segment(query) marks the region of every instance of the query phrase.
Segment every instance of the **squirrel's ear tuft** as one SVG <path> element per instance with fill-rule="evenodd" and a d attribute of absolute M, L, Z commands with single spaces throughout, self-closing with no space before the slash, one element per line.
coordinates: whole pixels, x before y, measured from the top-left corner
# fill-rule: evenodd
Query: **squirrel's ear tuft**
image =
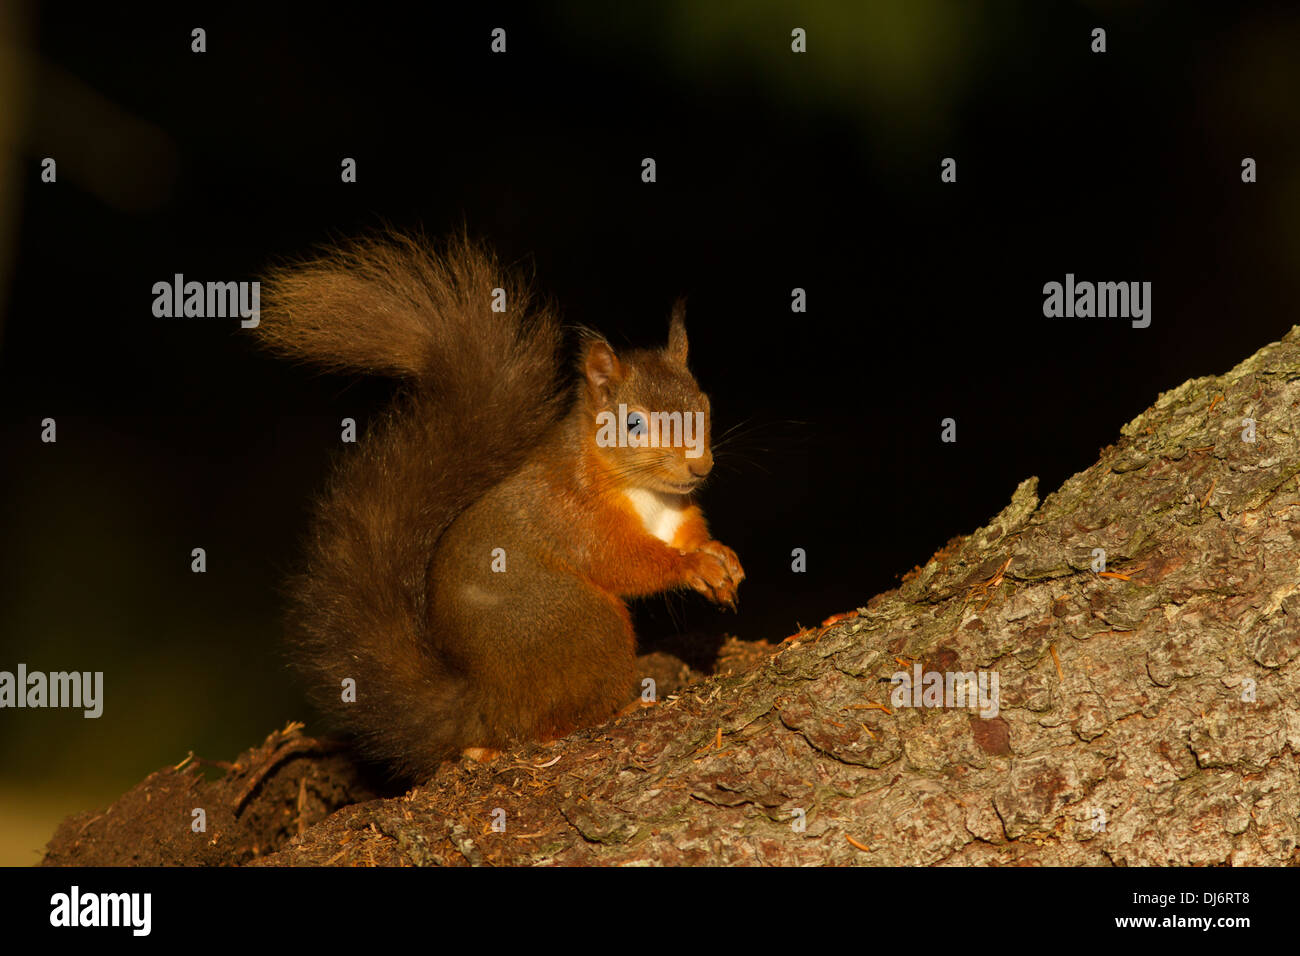
<path fill-rule="evenodd" d="M 688 341 L 684 322 L 685 316 L 685 300 L 681 297 L 674 305 L 671 316 L 668 340 L 666 351 L 670 357 L 680 364 L 685 365 L 687 360 L 688 352 Z"/>
<path fill-rule="evenodd" d="M 584 347 L 582 357 L 582 370 L 589 388 L 595 397 L 600 400 L 606 398 L 611 384 L 621 381 L 624 376 L 624 368 L 610 345 L 602 338 L 594 337 L 589 339 Z"/>

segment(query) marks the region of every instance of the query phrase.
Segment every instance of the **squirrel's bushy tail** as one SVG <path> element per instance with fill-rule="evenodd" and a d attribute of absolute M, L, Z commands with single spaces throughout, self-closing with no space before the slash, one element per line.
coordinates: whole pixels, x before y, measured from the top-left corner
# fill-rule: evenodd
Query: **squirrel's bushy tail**
<path fill-rule="evenodd" d="M 434 654 L 426 634 L 427 568 L 438 538 L 461 511 L 516 468 L 560 411 L 557 390 L 558 322 L 549 308 L 533 304 L 525 283 L 503 272 L 492 255 L 462 237 L 435 251 L 424 239 L 392 234 L 339 247 L 312 261 L 276 270 L 263 285 L 262 320 L 256 331 L 270 349 L 329 369 L 370 371 L 399 377 L 406 382 L 384 420 L 344 456 L 315 509 L 305 571 L 292 581 L 291 632 L 296 663 L 315 702 L 354 736 L 363 752 L 409 779 L 428 777 L 442 760 L 456 755 L 459 725 L 473 702 L 464 698 L 465 683 Z M 356 702 L 343 702 L 345 678 L 355 679 Z M 496 289 L 504 289 L 506 312 L 491 311 Z"/>

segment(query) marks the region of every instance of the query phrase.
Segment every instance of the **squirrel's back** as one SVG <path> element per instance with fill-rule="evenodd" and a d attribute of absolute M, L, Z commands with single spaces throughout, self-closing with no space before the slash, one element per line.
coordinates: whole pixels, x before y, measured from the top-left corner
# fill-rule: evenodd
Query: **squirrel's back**
<path fill-rule="evenodd" d="M 534 441 L 558 418 L 557 364 L 560 330 L 552 310 L 534 303 L 525 284 L 502 271 L 492 254 L 463 238 L 436 249 L 424 239 L 395 235 L 337 247 L 312 261 L 278 270 L 264 284 L 260 338 L 273 350 L 329 369 L 374 372 L 397 377 L 404 382 L 391 410 L 342 460 L 315 508 L 305 570 L 291 582 L 291 637 L 294 659 L 316 704 L 340 720 L 367 755 L 411 779 L 430 775 L 439 762 L 456 754 L 462 724 L 474 710 L 473 689 L 435 653 L 425 636 L 428 567 L 437 541 L 458 514 L 521 465 Z M 355 681 L 355 701 L 344 700 L 345 680 Z M 507 309 L 492 311 L 503 291 Z"/>

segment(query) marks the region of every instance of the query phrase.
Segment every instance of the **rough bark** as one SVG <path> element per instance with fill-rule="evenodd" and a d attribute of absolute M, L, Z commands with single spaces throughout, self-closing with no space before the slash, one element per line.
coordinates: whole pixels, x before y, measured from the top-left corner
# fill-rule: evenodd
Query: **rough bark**
<path fill-rule="evenodd" d="M 303 736 L 300 724 L 292 724 L 230 763 L 206 761 L 189 756 L 178 765 L 156 771 L 101 813 L 83 812 L 65 819 L 50 842 L 42 866 L 88 866 L 241 865 L 285 845 L 338 808 L 375 797 L 379 790 L 336 745 Z M 204 767 L 225 771 L 215 779 L 208 779 Z"/>
<path fill-rule="evenodd" d="M 546 747 L 529 746 L 486 765 L 455 764 L 404 796 L 343 807 L 259 862 L 266 864 L 1157 864 L 1296 864 L 1300 831 L 1300 482 L 1295 420 L 1300 397 L 1299 327 L 1224 375 L 1185 382 L 1127 425 L 1097 462 L 1040 503 L 1034 478 L 1026 480 L 988 526 L 952 542 L 894 589 L 839 620 L 764 649 L 757 665 L 698 681 L 656 706 Z M 893 707 L 891 675 L 919 664 L 924 672 L 997 672 L 1001 711 L 987 720 L 967 707 Z M 1106 550 L 1106 573 L 1093 569 L 1096 548 Z M 1255 441 L 1244 441 L 1245 418 L 1255 421 Z"/>

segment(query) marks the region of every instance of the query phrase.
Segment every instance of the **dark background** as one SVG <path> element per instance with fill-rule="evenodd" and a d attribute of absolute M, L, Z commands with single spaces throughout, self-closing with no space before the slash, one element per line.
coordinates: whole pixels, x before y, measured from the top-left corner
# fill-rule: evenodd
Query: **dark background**
<path fill-rule="evenodd" d="M 1300 220 L 1300 14 L 1283 6 L 1078 3 L 597 3 L 546 5 L 272 11 L 215 4 L 180 13 L 10 6 L 0 16 L 0 140 L 6 147 L 0 210 L 0 669 L 105 671 L 105 715 L 95 722 L 69 711 L 0 711 L 0 862 L 29 863 L 61 814 L 102 805 L 153 769 L 196 752 L 224 760 L 307 710 L 280 657 L 280 582 L 296 561 L 310 497 L 324 482 L 343 416 L 367 422 L 391 394 L 389 383 L 317 375 L 259 355 L 235 320 L 154 319 L 152 283 L 171 279 L 248 280 L 320 242 L 388 224 L 442 234 L 464 227 L 534 274 L 570 323 L 595 326 L 617 345 L 660 343 L 673 298 L 686 293 L 693 368 L 714 402 L 715 435 L 744 422 L 703 499 L 715 534 L 738 551 L 748 571 L 739 616 L 722 616 L 694 595 L 641 602 L 637 620 L 647 635 L 686 629 L 772 639 L 864 603 L 955 535 L 974 530 L 1005 505 L 1019 480 L 1038 474 L 1044 496 L 1091 462 L 1127 421 L 1185 378 L 1223 372 L 1292 326 Z M 1042 286 L 1070 272 L 1080 279 L 1153 282 L 1153 321 L 1044 319 Z M 791 288 L 807 289 L 808 313 L 790 314 Z M 808 54 L 789 51 L 794 26 L 808 30 Z M 207 574 L 190 573 L 191 548 L 207 549 Z M 957 159 L 958 183 L 940 183 L 940 160 Z M 508 53 L 489 53 L 494 26 L 507 29 Z M 1107 28 L 1108 53 L 1089 52 L 1094 26 Z M 957 419 L 957 444 L 939 442 L 941 419 Z M 1240 182 L 1244 156 L 1258 160 L 1259 183 Z M 357 159 L 358 183 L 340 182 L 341 158 Z M 793 547 L 808 550 L 807 574 L 790 573 Z M 58 183 L 39 181 L 44 156 L 58 160 Z M 44 417 L 58 420 L 58 444 L 39 441 Z M 207 29 L 207 53 L 190 52 L 192 27 Z M 645 156 L 657 160 L 658 183 L 640 182 Z"/>

